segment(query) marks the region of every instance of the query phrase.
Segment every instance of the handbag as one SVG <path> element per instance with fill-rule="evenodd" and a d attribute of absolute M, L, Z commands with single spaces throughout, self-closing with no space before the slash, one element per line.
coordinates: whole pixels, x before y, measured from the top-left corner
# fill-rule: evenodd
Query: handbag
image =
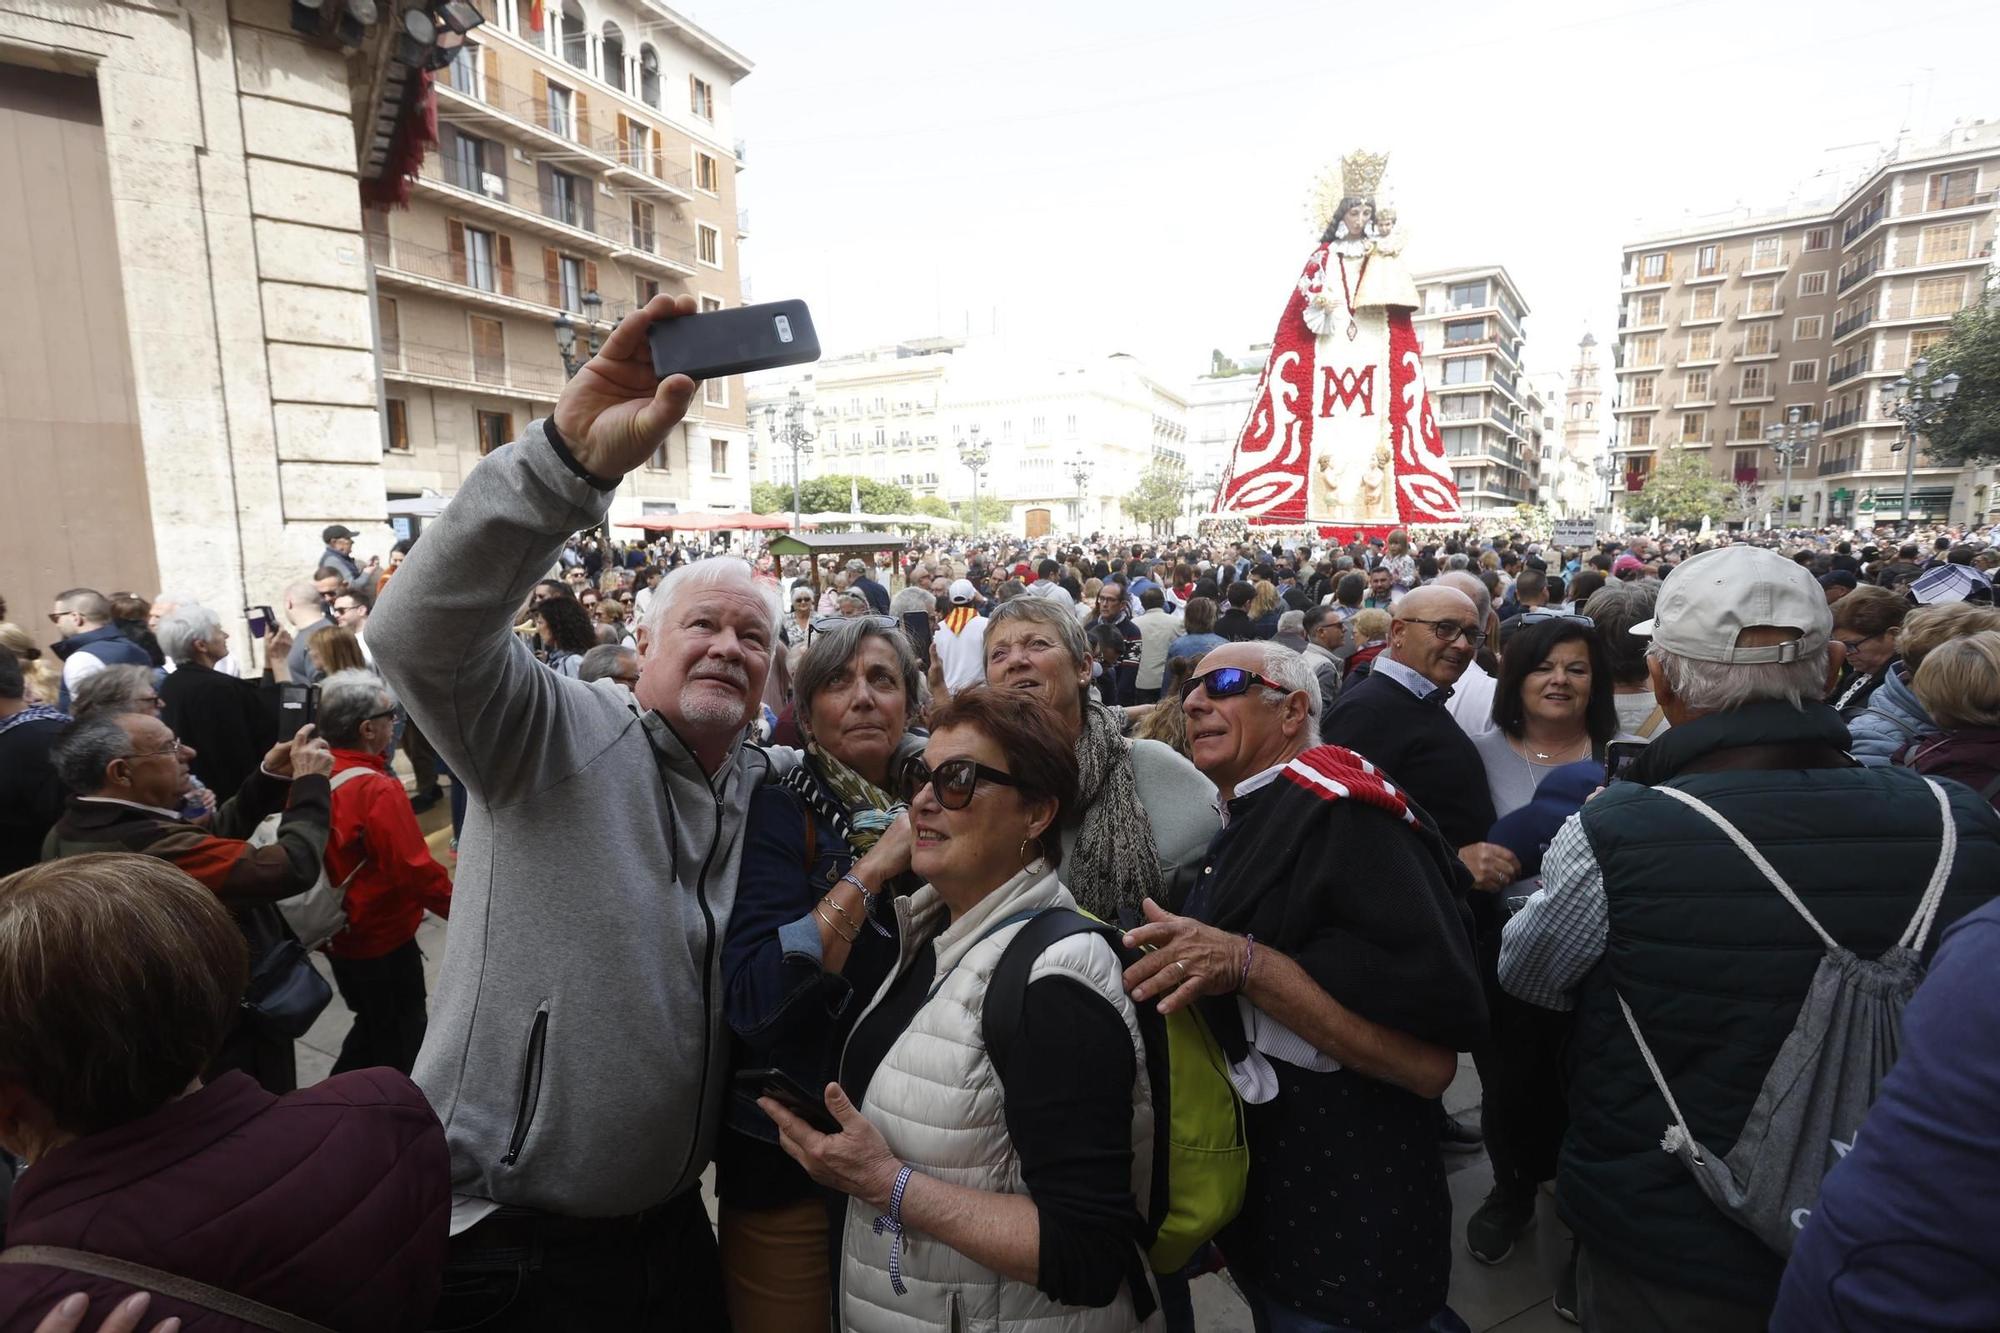
<path fill-rule="evenodd" d="M 274 1333 L 331 1333 L 326 1327 L 231 1292 L 189 1278 L 109 1256 L 54 1246 L 22 1245 L 0 1251 L 0 1264 L 36 1265 L 103 1278 L 163 1295 Z"/>
<path fill-rule="evenodd" d="M 319 949 L 346 928 L 348 921 L 345 905 L 346 894 L 353 880 L 367 863 L 365 852 L 350 873 L 337 884 L 330 881 L 324 862 L 315 883 L 304 892 L 278 901 L 278 909 L 299 940 L 308 951 Z M 260 823 L 248 839 L 252 846 L 275 845 L 279 825 L 284 815 L 273 813 Z M 371 774 L 370 768 L 357 766 L 333 775 L 330 790 L 337 791 L 350 780 Z"/>
<path fill-rule="evenodd" d="M 278 910 L 269 904 L 258 904 L 242 914 L 239 920 L 251 953 L 250 974 L 242 1004 L 266 1033 L 296 1040 L 304 1035 L 332 1000 L 333 988 L 311 963 L 310 953 L 291 930 Z"/>

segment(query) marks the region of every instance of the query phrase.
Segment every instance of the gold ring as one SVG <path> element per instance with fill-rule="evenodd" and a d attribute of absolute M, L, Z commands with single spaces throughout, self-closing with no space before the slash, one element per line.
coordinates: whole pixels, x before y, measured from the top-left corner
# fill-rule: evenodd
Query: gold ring
<path fill-rule="evenodd" d="M 1174 960 L 1174 965 L 1180 968 L 1184 980 L 1188 977 L 1188 972 L 1184 961 L 1180 960 Z"/>

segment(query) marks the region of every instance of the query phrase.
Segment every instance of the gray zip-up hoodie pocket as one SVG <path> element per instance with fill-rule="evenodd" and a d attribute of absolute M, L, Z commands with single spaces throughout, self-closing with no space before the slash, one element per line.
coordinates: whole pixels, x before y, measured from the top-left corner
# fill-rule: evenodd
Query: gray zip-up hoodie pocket
<path fill-rule="evenodd" d="M 549 1014 L 549 1003 L 545 999 L 536 1010 L 525 1045 L 521 1066 L 516 1115 L 502 1164 L 512 1166 L 518 1161 L 540 1099 Z"/>

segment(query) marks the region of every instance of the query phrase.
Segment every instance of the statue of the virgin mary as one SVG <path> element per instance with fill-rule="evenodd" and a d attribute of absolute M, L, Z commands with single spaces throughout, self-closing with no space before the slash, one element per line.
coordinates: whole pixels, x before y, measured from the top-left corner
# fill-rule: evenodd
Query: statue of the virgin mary
<path fill-rule="evenodd" d="M 1377 535 L 1399 525 L 1456 523 L 1462 516 L 1424 384 L 1422 362 L 1411 318 L 1419 298 L 1400 256 L 1404 239 L 1392 209 L 1377 206 L 1387 156 L 1357 151 L 1342 159 L 1337 180 L 1328 172 L 1314 193 L 1314 220 L 1322 234 L 1292 291 L 1216 508 L 1255 527 L 1317 527 L 1324 536 Z"/>

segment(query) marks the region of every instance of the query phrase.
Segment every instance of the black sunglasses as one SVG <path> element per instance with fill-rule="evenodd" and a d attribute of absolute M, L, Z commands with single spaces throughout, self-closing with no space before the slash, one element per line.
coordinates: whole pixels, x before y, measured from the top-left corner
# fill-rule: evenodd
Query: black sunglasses
<path fill-rule="evenodd" d="M 1019 783 L 1012 775 L 983 765 L 970 758 L 958 758 L 945 761 L 933 769 L 921 757 L 911 759 L 905 770 L 904 787 L 906 800 L 913 801 L 922 787 L 928 784 L 938 803 L 945 809 L 958 810 L 965 808 L 973 798 L 978 782 L 982 780 L 1010 787 L 1018 787 Z"/>
<path fill-rule="evenodd" d="M 1531 625 L 1555 622 L 1572 623 L 1587 629 L 1594 629 L 1594 620 L 1587 615 L 1543 610 L 1535 610 L 1521 613 L 1516 619 L 1519 625 Z"/>
<path fill-rule="evenodd" d="M 878 614 L 868 614 L 850 617 L 835 612 L 816 616 L 809 622 L 808 629 L 811 634 L 825 633 L 857 621 L 867 623 L 884 630 L 893 630 L 901 628 L 899 620 L 891 616 Z"/>
<path fill-rule="evenodd" d="M 1205 688 L 1211 699 L 1226 698 L 1244 694 L 1255 684 L 1283 693 L 1291 693 L 1286 687 L 1246 668 L 1232 667 L 1220 667 L 1203 674 L 1191 677 L 1182 686 L 1181 697 L 1184 702 L 1197 688 Z"/>

